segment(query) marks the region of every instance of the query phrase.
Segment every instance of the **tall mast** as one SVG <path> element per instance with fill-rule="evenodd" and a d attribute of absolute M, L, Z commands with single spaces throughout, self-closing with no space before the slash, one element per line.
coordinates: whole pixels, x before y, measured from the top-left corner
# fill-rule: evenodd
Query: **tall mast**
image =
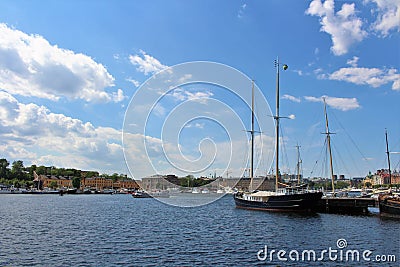
<path fill-rule="evenodd" d="M 297 150 L 297 183 L 300 184 L 300 166 L 301 162 L 300 157 L 300 153 L 299 148 L 301 147 L 297 144 L 296 146 Z"/>
<path fill-rule="evenodd" d="M 278 56 L 274 63 L 277 70 L 276 75 L 276 113 L 274 117 L 276 121 L 276 134 L 275 132 L 276 138 L 276 143 L 275 152 L 276 150 L 275 161 L 276 165 L 275 166 L 275 188 L 276 192 L 278 190 L 279 172 L 279 119 L 281 118 L 279 115 L 279 72 L 280 74 L 279 70 L 280 64 Z M 283 69 L 285 70 L 289 67 L 285 64 L 283 64 Z"/>
<path fill-rule="evenodd" d="M 327 140 L 328 152 L 329 150 L 330 164 L 331 177 L 332 185 L 332 190 L 333 194 L 335 192 L 334 181 L 334 177 L 333 164 L 331 147 L 330 140 L 330 136 L 331 132 L 329 130 L 328 117 L 326 109 L 326 103 L 325 98 L 323 98 L 324 104 L 324 111 L 326 123 L 326 132 L 325 132 Z"/>
<path fill-rule="evenodd" d="M 276 138 L 276 142 L 275 153 L 276 151 L 275 160 L 275 188 L 276 192 L 278 190 L 279 170 L 279 118 L 280 120 L 279 113 L 279 57 L 275 62 L 275 66 L 277 71 L 276 74 L 276 113 L 274 119 L 275 117 L 276 123 L 276 133 L 275 131 Z"/>
<path fill-rule="evenodd" d="M 389 183 L 390 185 L 392 181 L 391 178 L 391 172 L 390 157 L 389 146 L 388 142 L 388 138 L 387 129 L 385 129 L 386 146 L 386 151 L 388 163 L 389 179 Z"/>
<path fill-rule="evenodd" d="M 249 191 L 252 191 L 253 189 L 253 183 L 254 165 L 254 80 L 252 80 L 252 94 L 251 113 L 251 132 L 250 130 L 251 136 L 251 156 L 250 175 L 250 180 Z"/>

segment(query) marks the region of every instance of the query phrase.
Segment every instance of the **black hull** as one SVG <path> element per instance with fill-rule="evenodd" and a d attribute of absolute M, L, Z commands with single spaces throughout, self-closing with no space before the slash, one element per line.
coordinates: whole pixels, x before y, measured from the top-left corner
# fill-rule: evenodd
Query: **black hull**
<path fill-rule="evenodd" d="M 396 200 L 385 199 L 381 200 L 380 199 L 379 205 L 380 215 L 384 217 L 400 218 L 400 201 Z"/>
<path fill-rule="evenodd" d="M 131 194 L 133 198 L 151 198 L 153 197 L 149 194 L 145 192 L 135 192 Z"/>
<path fill-rule="evenodd" d="M 322 196 L 322 192 L 312 192 L 308 193 L 303 193 L 283 195 L 271 196 L 265 201 L 254 201 L 242 199 L 238 194 L 238 193 L 234 195 L 234 198 L 237 208 L 240 208 L 254 210 L 272 211 L 281 212 L 309 212 L 314 211 L 316 206 L 318 202 Z"/>

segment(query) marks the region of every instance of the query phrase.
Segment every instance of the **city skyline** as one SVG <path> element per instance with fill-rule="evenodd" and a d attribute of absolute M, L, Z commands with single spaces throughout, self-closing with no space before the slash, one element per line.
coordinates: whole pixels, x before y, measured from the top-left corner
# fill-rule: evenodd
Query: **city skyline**
<path fill-rule="evenodd" d="M 186 62 L 213 62 L 233 68 L 255 82 L 256 87 L 265 98 L 270 110 L 265 107 L 257 122 L 270 125 L 275 109 L 275 74 L 274 61 L 278 55 L 282 63 L 288 64 L 288 70 L 281 73 L 281 115 L 292 119 L 282 120 L 283 148 L 281 171 L 294 173 L 296 164 L 296 145 L 300 145 L 304 177 L 325 175 L 326 167 L 316 167 L 322 162 L 325 127 L 322 98 L 326 99 L 332 134 L 335 174 L 350 177 L 359 177 L 386 167 L 385 128 L 389 134 L 389 145 L 392 152 L 400 152 L 400 106 L 400 49 L 400 4 L 396 1 L 324 1 L 115 1 L 68 1 L 1 1 L 0 6 L 0 128 L 2 157 L 11 160 L 23 160 L 26 166 L 31 164 L 90 170 L 97 170 L 102 173 L 126 173 L 136 179 L 157 173 L 181 175 L 185 173 L 164 161 L 164 153 L 168 146 L 160 132 L 172 111 L 184 103 L 194 103 L 199 111 L 204 109 L 215 115 L 216 121 L 200 118 L 191 120 L 180 126 L 182 136 L 171 150 L 172 156 L 180 155 L 192 162 L 216 148 L 219 153 L 230 150 L 233 154 L 228 165 L 224 155 L 217 156 L 209 168 L 195 174 L 206 176 L 210 174 L 240 176 L 248 167 L 246 153 L 241 153 L 248 140 L 242 130 L 250 130 L 250 113 L 248 105 L 241 106 L 239 100 L 215 85 L 183 86 L 167 92 L 154 108 L 142 137 L 150 144 L 152 154 L 139 150 L 137 155 L 154 159 L 154 169 L 146 169 L 130 174 L 125 162 L 123 136 L 125 115 L 133 97 L 154 74 Z M 256 176 L 272 171 L 273 137 L 268 126 L 258 137 L 269 160 L 259 159 Z M 217 102 L 237 107 L 233 111 L 241 123 L 237 139 L 225 130 L 234 116 L 224 116 Z M 392 153 L 392 168 L 400 168 L 399 154 Z M 140 146 L 142 139 L 138 137 L 129 144 L 131 152 Z M 251 90 L 251 82 L 240 90 Z M 262 103 L 256 103 L 256 108 L 264 107 Z M 143 115 L 138 108 L 135 115 Z"/>

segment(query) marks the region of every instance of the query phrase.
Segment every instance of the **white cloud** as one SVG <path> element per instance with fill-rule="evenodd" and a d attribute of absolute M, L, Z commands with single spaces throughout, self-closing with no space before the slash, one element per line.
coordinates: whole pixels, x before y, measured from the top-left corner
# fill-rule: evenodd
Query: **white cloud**
<path fill-rule="evenodd" d="M 339 110 L 346 111 L 356 109 L 361 107 L 358 102 L 359 101 L 355 98 L 345 98 L 335 97 L 325 96 L 317 97 L 309 96 L 305 96 L 304 99 L 311 102 L 321 102 L 325 99 L 327 105 L 331 107 Z"/>
<path fill-rule="evenodd" d="M 346 63 L 351 66 L 353 67 L 357 67 L 358 63 L 359 57 L 354 56 L 352 59 L 347 60 L 347 61 Z"/>
<path fill-rule="evenodd" d="M 158 103 L 154 106 L 153 110 L 155 114 L 159 117 L 164 117 L 166 115 L 167 111 L 165 107 L 160 103 Z"/>
<path fill-rule="evenodd" d="M 400 90 L 400 75 L 397 70 L 392 68 L 383 70 L 376 68 L 369 68 L 351 67 L 348 68 L 342 68 L 334 72 L 328 76 L 329 79 L 334 80 L 344 81 L 360 85 L 368 85 L 374 87 L 378 87 L 388 83 L 392 83 L 392 90 Z"/>
<path fill-rule="evenodd" d="M 164 69 L 168 67 L 160 63 L 160 61 L 153 57 L 147 54 L 142 50 L 140 51 L 141 55 L 130 55 L 129 58 L 130 62 L 134 65 L 137 66 L 137 70 L 145 74 L 145 75 L 152 74 L 153 74 Z"/>
<path fill-rule="evenodd" d="M 181 88 L 176 88 L 178 89 L 174 89 L 170 95 L 174 98 L 179 101 L 185 101 L 187 100 L 192 101 L 196 101 L 205 104 L 210 97 L 213 96 L 213 93 L 209 91 L 198 91 L 192 92 L 188 90 L 185 90 Z"/>
<path fill-rule="evenodd" d="M 286 94 L 282 96 L 282 99 L 286 99 L 294 102 L 300 103 L 301 101 L 301 99 L 287 94 Z"/>
<path fill-rule="evenodd" d="M 192 74 L 184 74 L 183 76 L 178 79 L 178 82 L 181 84 L 185 83 L 187 81 L 192 79 Z"/>
<path fill-rule="evenodd" d="M 105 91 L 105 88 L 113 86 L 114 79 L 102 64 L 96 63 L 93 59 L 88 56 L 74 52 L 70 50 L 63 49 L 51 44 L 41 36 L 37 35 L 29 35 L 20 31 L 10 28 L 4 24 L 0 24 L 0 88 L 12 94 L 16 94 L 24 96 L 32 96 L 54 100 L 64 97 L 70 99 L 81 99 L 88 101 L 108 102 L 113 100 L 112 94 Z"/>
<path fill-rule="evenodd" d="M 122 101 L 126 98 L 128 97 L 124 96 L 123 92 L 120 88 L 119 90 L 118 88 L 117 93 L 113 92 L 112 97 L 113 101 L 117 103 L 117 102 L 121 102 Z"/>
<path fill-rule="evenodd" d="M 194 128 L 203 129 L 205 125 L 204 123 L 190 123 L 186 125 L 185 124 L 185 128 Z"/>
<path fill-rule="evenodd" d="M 136 87 L 139 87 L 140 86 L 140 82 L 131 78 L 127 78 L 126 80 L 131 83 Z"/>
<path fill-rule="evenodd" d="M 363 40 L 367 34 L 362 28 L 362 20 L 356 16 L 355 3 L 350 4 L 344 3 L 339 11 L 335 13 L 334 4 L 334 0 L 327 0 L 322 3 L 321 0 L 313 0 L 306 11 L 306 14 L 313 16 L 320 16 L 321 31 L 325 32 L 331 35 L 333 46 L 330 48 L 335 55 L 342 55 L 347 53 L 350 46 Z"/>
<path fill-rule="evenodd" d="M 0 125 L 0 146 L 5 158 L 21 159 L 29 161 L 36 164 L 45 164 L 51 159 L 54 165 L 65 167 L 71 167 L 87 169 L 96 169 L 102 171 L 118 172 L 125 169 L 121 141 L 121 131 L 107 127 L 95 127 L 89 122 L 85 122 L 60 114 L 53 113 L 44 106 L 39 106 L 33 103 L 25 104 L 21 103 L 7 92 L 0 91 L 0 102 L 1 106 Z"/>
<path fill-rule="evenodd" d="M 241 5 L 237 15 L 237 16 L 240 20 L 244 15 L 245 10 L 247 6 L 247 4 L 242 4 L 244 5 Z"/>
<path fill-rule="evenodd" d="M 377 5 L 377 9 L 372 11 L 377 12 L 377 18 L 376 22 L 372 26 L 372 28 L 379 33 L 385 38 L 389 33 L 392 30 L 399 32 L 400 30 L 400 1 L 396 0 L 368 0 L 365 2 L 372 2 Z"/>

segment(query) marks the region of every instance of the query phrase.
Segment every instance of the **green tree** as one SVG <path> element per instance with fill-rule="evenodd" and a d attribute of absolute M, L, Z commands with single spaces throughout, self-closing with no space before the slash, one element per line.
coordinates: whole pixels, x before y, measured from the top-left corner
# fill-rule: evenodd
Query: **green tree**
<path fill-rule="evenodd" d="M 21 160 L 16 160 L 18 161 L 14 161 L 12 164 L 11 174 L 12 178 L 16 179 L 20 179 L 24 180 L 28 177 L 27 176 L 24 170 L 23 161 Z"/>
<path fill-rule="evenodd" d="M 73 174 L 75 174 L 74 170 L 70 169 L 66 169 L 64 172 L 64 176 L 76 176 Z"/>
<path fill-rule="evenodd" d="M 99 176 L 99 173 L 95 171 L 89 171 L 85 173 L 85 178 L 90 178 Z"/>
<path fill-rule="evenodd" d="M 52 181 L 49 183 L 49 187 L 53 189 L 56 189 L 58 187 L 58 183 L 56 181 Z"/>
<path fill-rule="evenodd" d="M 12 185 L 13 184 L 15 188 L 21 188 L 21 182 L 17 179 L 13 179 L 12 181 Z"/>
<path fill-rule="evenodd" d="M 81 180 L 81 178 L 79 177 L 74 177 L 72 180 L 72 186 L 75 188 L 80 188 Z"/>
<path fill-rule="evenodd" d="M 29 175 L 29 179 L 32 180 L 34 176 L 33 173 L 35 170 L 36 172 L 37 166 L 33 164 L 34 165 L 30 165 L 32 166 L 28 168 Z"/>
<path fill-rule="evenodd" d="M 46 175 L 46 167 L 42 165 L 42 166 L 37 167 L 36 169 L 36 173 L 39 175 Z"/>
<path fill-rule="evenodd" d="M 119 180 L 119 174 L 117 173 L 113 173 L 111 177 L 111 180 L 112 178 L 113 182 L 117 182 L 115 181 Z"/>
<path fill-rule="evenodd" d="M 9 167 L 9 163 L 5 158 L 1 158 L 3 159 L 0 159 L 0 178 L 4 178 L 8 179 L 9 177 L 10 169 L 9 171 L 8 165 Z"/>
<path fill-rule="evenodd" d="M 34 186 L 34 182 L 29 180 L 25 181 L 22 182 L 24 182 L 22 186 L 25 188 L 29 188 Z"/>

